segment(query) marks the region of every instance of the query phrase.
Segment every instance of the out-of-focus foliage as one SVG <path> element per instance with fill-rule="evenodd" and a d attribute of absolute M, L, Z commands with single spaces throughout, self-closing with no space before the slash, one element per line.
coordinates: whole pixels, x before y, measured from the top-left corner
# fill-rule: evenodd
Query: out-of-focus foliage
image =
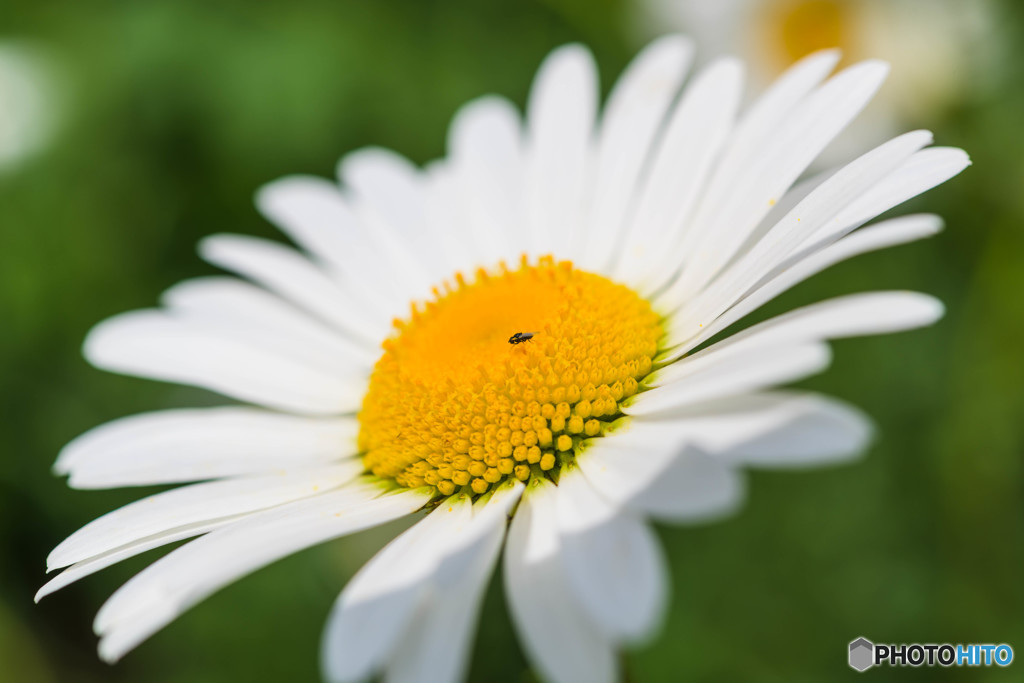
<path fill-rule="evenodd" d="M 219 401 L 194 390 L 100 373 L 80 359 L 79 344 L 90 325 L 115 312 L 154 305 L 160 291 L 182 278 L 214 272 L 193 253 L 200 236 L 221 231 L 274 235 L 250 204 L 256 186 L 290 172 L 330 175 L 340 154 L 367 144 L 391 147 L 421 163 L 442 154 L 447 120 L 463 101 L 494 90 L 523 104 L 533 71 L 548 49 L 578 39 L 594 47 L 607 86 L 638 46 L 630 7 L 614 0 L 337 2 L 308 0 L 268 3 L 184 1 L 7 3 L 0 7 L 0 36 L 44 46 L 61 75 L 61 126 L 47 148 L 0 177 L 0 679 L 23 681 L 316 681 L 320 630 L 336 592 L 380 541 L 369 535 L 306 551 L 263 570 L 207 600 L 112 668 L 96 659 L 90 624 L 97 607 L 117 586 L 162 551 L 113 567 L 33 606 L 48 551 L 77 526 L 140 495 L 140 491 L 73 492 L 48 472 L 56 453 L 70 438 L 108 419 L 139 411 Z M 1024 295 L 1024 5 L 1004 0 L 990 38 L 1000 56 L 945 115 L 906 123 L 933 128 L 939 143 L 965 147 L 975 167 L 910 207 L 944 214 L 948 229 L 935 239 L 846 263 L 776 301 L 765 315 L 828 296 L 867 289 L 908 288 L 936 293 L 948 304 L 948 316 L 937 327 L 892 337 L 838 342 L 834 369 L 808 385 L 853 401 L 877 419 L 880 437 L 864 462 L 804 473 L 752 472 L 749 502 L 736 518 L 712 526 L 662 530 L 672 567 L 674 594 L 663 633 L 650 645 L 624 658 L 631 680 L 831 680 L 847 674 L 846 643 L 859 635 L 886 642 L 1008 642 L 1024 653 Z M 472 667 L 474 681 L 530 681 L 496 580 L 487 598 Z M 884 670 L 906 679 L 1012 680 L 1020 662 L 1007 670 Z"/>

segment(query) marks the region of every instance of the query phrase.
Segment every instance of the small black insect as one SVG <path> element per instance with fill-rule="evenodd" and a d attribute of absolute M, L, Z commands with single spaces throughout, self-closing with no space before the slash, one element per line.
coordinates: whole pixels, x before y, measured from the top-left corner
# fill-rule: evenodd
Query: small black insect
<path fill-rule="evenodd" d="M 508 343 L 514 345 L 530 341 L 537 332 L 517 332 L 509 338 Z"/>

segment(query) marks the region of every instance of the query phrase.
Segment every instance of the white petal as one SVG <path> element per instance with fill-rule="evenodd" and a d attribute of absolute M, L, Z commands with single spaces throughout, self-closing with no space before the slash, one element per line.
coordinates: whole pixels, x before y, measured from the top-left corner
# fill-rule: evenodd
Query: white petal
<path fill-rule="evenodd" d="M 356 301 L 359 295 L 354 293 L 354 288 L 343 289 L 315 265 L 296 251 L 271 241 L 240 235 L 221 234 L 204 238 L 200 244 L 200 254 L 207 261 L 251 279 L 301 307 L 371 348 L 377 345 L 388 333 L 388 327 L 379 318 L 371 318 Z"/>
<path fill-rule="evenodd" d="M 505 98 L 486 96 L 472 101 L 463 106 L 452 120 L 448 136 L 449 157 L 454 165 L 449 201 L 457 206 L 461 220 L 456 226 L 462 233 L 460 241 L 475 258 L 475 265 L 492 266 L 504 259 L 510 264 L 527 250 L 529 240 L 525 239 L 524 170 L 524 144 L 522 126 L 518 112 Z"/>
<path fill-rule="evenodd" d="M 683 353 L 697 346 L 797 284 L 835 264 L 861 254 L 931 236 L 942 230 L 942 221 L 936 216 L 923 214 L 897 218 L 864 228 L 808 256 L 757 285 L 735 305 L 713 321 L 700 327 L 700 333 L 673 350 L 673 354 Z"/>
<path fill-rule="evenodd" d="M 432 683 L 458 683 L 464 676 L 481 601 L 499 554 L 505 534 L 508 512 L 519 498 L 524 487 L 520 482 L 510 482 L 497 491 L 490 500 L 475 504 L 472 520 L 451 548 L 436 572 L 433 589 L 423 602 L 387 666 L 384 679 L 388 683 L 416 683 L 421 680 L 425 671 L 429 671 Z"/>
<path fill-rule="evenodd" d="M 929 148 L 917 152 L 869 189 L 861 194 L 830 220 L 813 231 L 803 231 L 803 241 L 795 248 L 755 265 L 738 263 L 731 269 L 745 275 L 744 283 L 714 283 L 713 288 L 721 290 L 727 301 L 736 302 L 749 289 L 750 283 L 756 281 L 763 282 L 777 276 L 785 278 L 793 276 L 787 271 L 804 269 L 803 261 L 817 259 L 817 253 L 873 217 L 955 176 L 970 164 L 970 160 L 962 150 L 947 148 Z M 720 304 L 717 308 L 704 306 L 702 315 L 707 316 L 711 310 L 721 310 Z M 904 136 L 893 142 L 909 137 Z"/>
<path fill-rule="evenodd" d="M 216 530 L 174 551 L 148 567 L 119 589 L 97 613 L 94 629 L 103 636 L 100 646 L 101 655 L 109 661 L 117 659 L 198 602 L 227 584 L 267 564 L 309 546 L 387 522 L 415 511 L 429 500 L 432 491 L 416 490 L 373 498 L 380 488 L 351 485 L 340 490 L 258 513 L 234 524 Z"/>
<path fill-rule="evenodd" d="M 643 491 L 642 497 L 626 504 L 642 513 L 662 521 L 676 523 L 704 523 L 732 515 L 739 507 L 745 494 L 744 480 L 740 472 L 729 466 L 722 459 L 688 447 Z"/>
<path fill-rule="evenodd" d="M 144 310 L 118 315 L 99 324 L 91 330 L 85 342 L 83 352 L 89 362 L 103 370 L 202 387 L 239 399 L 287 411 L 325 415 L 346 413 L 358 409 L 365 391 L 366 379 L 362 374 L 340 375 L 335 368 L 325 367 L 311 358 L 302 357 L 301 351 L 268 334 L 260 336 L 233 334 L 231 330 L 176 318 L 160 311 Z"/>
<path fill-rule="evenodd" d="M 370 369 L 381 353 L 378 349 L 371 349 L 328 327 L 276 296 L 257 286 L 233 277 L 212 276 L 185 280 L 164 291 L 160 302 L 174 313 L 185 317 L 234 326 L 256 334 L 272 333 L 293 339 L 296 347 L 301 347 L 304 353 L 312 353 L 319 357 Z"/>
<path fill-rule="evenodd" d="M 613 645 L 584 614 L 575 599 L 570 585 L 573 578 L 566 574 L 560 555 L 561 551 L 556 525 L 556 487 L 546 480 L 535 479 L 528 485 L 510 528 L 504 565 L 507 600 L 519 637 L 529 660 L 537 669 L 542 679 L 555 683 L 598 683 L 614 681 L 617 676 Z"/>
<path fill-rule="evenodd" d="M 863 293 L 834 298 L 794 310 L 758 324 L 729 337 L 665 369 L 654 374 L 654 381 L 662 384 L 678 373 L 688 373 L 686 364 L 695 362 L 706 357 L 715 356 L 724 362 L 724 354 L 746 352 L 755 347 L 767 348 L 787 344 L 794 344 L 867 335 L 891 333 L 931 325 L 943 316 L 944 308 L 942 303 L 933 297 L 921 293 L 901 291 Z M 681 352 L 677 350 L 669 354 L 666 359 L 678 358 Z"/>
<path fill-rule="evenodd" d="M 654 373 L 650 381 L 661 383 L 651 390 L 640 393 L 623 403 L 623 412 L 629 415 L 669 415 L 689 405 L 766 388 L 801 379 L 824 370 L 830 362 L 831 354 L 826 344 L 819 343 L 775 345 L 745 349 L 732 354 L 711 354 L 689 361 L 683 360 Z"/>
<path fill-rule="evenodd" d="M 378 266 L 394 279 L 398 290 L 405 293 L 406 309 L 402 313 L 403 318 L 408 315 L 409 303 L 433 299 L 434 286 L 441 283 L 434 280 L 428 271 L 427 263 L 433 259 L 434 248 L 418 254 L 408 240 L 388 224 L 375 208 L 367 204 L 356 202 L 356 208 L 360 222 L 372 233 L 378 244 Z"/>
<path fill-rule="evenodd" d="M 422 203 L 423 199 L 418 172 L 411 162 L 395 152 L 384 148 L 368 147 L 347 154 L 339 163 L 338 174 L 346 189 L 355 194 L 359 200 L 372 206 L 394 228 L 403 236 L 413 240 L 428 237 L 422 234 L 427 228 Z"/>
<path fill-rule="evenodd" d="M 794 250 L 787 258 L 779 260 L 765 277 L 771 277 L 807 258 L 879 214 L 953 177 L 970 165 L 970 161 L 965 152 L 958 149 L 933 147 L 922 150 L 914 154 L 896 169 L 846 207 L 830 221 L 807 237 L 798 250 Z"/>
<path fill-rule="evenodd" d="M 772 429 L 721 451 L 718 455 L 735 463 L 747 466 L 778 467 L 805 467 L 843 462 L 859 455 L 868 447 L 873 431 L 870 421 L 859 410 L 837 400 L 813 394 L 781 395 L 773 397 L 776 405 L 766 407 L 765 416 L 778 421 Z"/>
<path fill-rule="evenodd" d="M 734 177 L 715 176 L 726 186 L 720 190 L 712 186 L 693 220 L 698 229 L 686 233 L 679 247 L 681 254 L 687 255 L 688 261 L 681 277 L 673 286 L 673 295 L 678 301 L 686 300 L 703 287 L 736 252 L 772 207 L 772 201 L 778 199 L 827 145 L 861 110 L 877 90 L 889 69 L 883 62 L 869 61 L 848 67 L 811 94 L 749 160 L 749 165 Z"/>
<path fill-rule="evenodd" d="M 112 664 L 117 662 L 126 654 L 176 618 L 180 613 L 174 605 L 168 602 L 154 604 L 144 613 L 135 613 L 118 624 L 118 627 L 100 639 L 98 646 L 98 653 L 101 659 Z"/>
<path fill-rule="evenodd" d="M 724 194 L 730 191 L 730 186 L 762 155 L 766 144 L 778 134 L 780 129 L 798 107 L 803 106 L 807 95 L 832 71 L 839 59 L 839 53 L 835 50 L 826 50 L 812 54 L 793 65 L 766 90 L 742 116 L 716 166 L 711 187 L 706 193 Z M 691 228 L 699 229 L 699 224 Z"/>
<path fill-rule="evenodd" d="M 393 316 L 405 313 L 408 305 L 408 292 L 400 291 L 396 281 L 382 265 L 381 251 L 365 226 L 361 225 L 336 184 L 312 176 L 288 176 L 264 186 L 257 193 L 257 205 L 260 211 L 307 251 L 337 279 L 348 286 L 360 288 L 360 297 L 353 301 L 363 313 L 384 324 L 389 324 Z"/>
<path fill-rule="evenodd" d="M 858 411 L 833 399 L 813 394 L 794 392 L 773 392 L 720 399 L 681 410 L 671 419 L 654 420 L 638 418 L 617 422 L 604 438 L 592 440 L 576 460 L 589 481 L 612 502 L 661 519 L 676 521 L 701 521 L 733 512 L 743 496 L 743 484 L 733 466 L 739 465 L 792 467 L 836 463 L 857 455 L 866 447 L 871 435 L 870 424 Z"/>
<path fill-rule="evenodd" d="M 732 174 L 749 159 L 749 154 L 767 138 L 775 134 L 782 123 L 791 116 L 793 111 L 804 104 L 805 97 L 830 74 L 840 59 L 840 51 L 831 49 L 815 52 L 793 64 L 763 92 L 744 114 L 737 130 L 735 141 L 723 162 L 723 174 Z"/>
<path fill-rule="evenodd" d="M 472 508 L 468 496 L 453 496 L 442 503 L 424 519 L 392 541 L 368 562 L 345 587 L 331 611 L 322 641 L 322 666 L 326 678 L 333 683 L 343 683 L 365 680 L 381 670 L 430 586 L 431 579 L 447 549 L 468 524 L 472 516 Z"/>
<path fill-rule="evenodd" d="M 570 585 L 582 607 L 607 635 L 617 642 L 641 642 L 651 635 L 660 621 L 667 599 L 667 584 L 664 559 L 658 542 L 648 525 L 628 512 L 615 507 L 597 493 L 579 470 L 572 468 L 561 472 L 558 485 L 557 520 L 565 570 L 572 579 Z"/>
<path fill-rule="evenodd" d="M 625 240 L 613 274 L 643 291 L 650 291 L 669 279 L 682 262 L 678 254 L 666 253 L 665 246 L 677 241 L 689 215 L 705 187 L 715 160 L 733 125 L 742 90 L 743 66 L 737 59 L 721 59 L 706 67 L 686 89 L 670 116 L 665 129 L 657 143 L 650 171 L 639 190 L 638 202 L 625 233 Z"/>
<path fill-rule="evenodd" d="M 859 225 L 892 208 L 954 177 L 970 165 L 970 159 L 962 149 L 942 147 L 930 147 L 917 153 L 900 168 L 845 209 L 842 215 L 836 218 L 836 225 L 844 226 Z"/>
<path fill-rule="evenodd" d="M 554 252 L 558 258 L 573 258 L 577 255 L 570 250 L 582 226 L 588 168 L 593 151 L 593 132 L 596 115 L 598 92 L 596 68 L 590 52 L 581 45 L 569 45 L 555 50 L 546 58 L 535 77 L 527 108 L 528 138 L 526 193 L 530 243 L 529 252 L 533 257 Z"/>
<path fill-rule="evenodd" d="M 781 127 L 804 102 L 807 94 L 825 78 L 838 62 L 839 53 L 833 49 L 810 55 L 793 65 L 764 92 L 744 114 L 735 128 L 733 118 L 741 84 L 742 66 L 739 62 L 729 68 L 737 71 L 734 85 L 723 79 L 729 112 L 724 121 L 700 119 L 691 133 L 701 136 L 706 131 L 712 138 L 731 131 L 728 142 L 716 163 L 711 178 L 703 180 L 700 194 L 696 195 L 703 203 L 730 192 L 737 179 L 759 159 L 763 158 L 765 145 L 777 135 Z M 664 282 L 677 271 L 680 264 L 689 254 L 667 248 L 667 253 L 656 273 Z M 689 234 L 702 229 L 702 225 L 695 220 L 691 208 L 687 207 L 687 212 L 679 217 L 681 222 L 673 236 L 674 242 L 685 242 Z M 652 279 L 651 290 L 665 283 Z M 735 60 L 722 60 L 727 64 Z"/>
<path fill-rule="evenodd" d="M 215 521 L 205 522 L 184 526 L 170 531 L 157 534 L 122 546 L 116 549 L 73 564 L 55 576 L 37 591 L 34 599 L 37 603 L 43 598 L 81 579 L 124 560 L 150 550 L 182 540 L 197 536 L 245 518 L 248 513 L 220 518 Z"/>
<path fill-rule="evenodd" d="M 695 320 L 706 320 L 718 315 L 734 302 L 737 294 L 745 291 L 793 253 L 814 234 L 834 231 L 842 218 L 843 208 L 854 202 L 867 191 L 878 184 L 931 140 L 933 135 L 927 131 L 916 131 L 891 140 L 865 154 L 832 175 L 767 231 L 758 243 L 753 245 L 691 302 L 664 300 L 664 305 L 673 308 L 682 303 L 688 304 L 673 321 L 673 326 L 683 338 L 688 337 Z"/>
<path fill-rule="evenodd" d="M 383 148 L 369 147 L 347 154 L 339 164 L 338 174 L 353 200 L 358 215 L 371 227 L 376 227 L 389 258 L 402 260 L 395 263 L 405 267 L 388 275 L 405 279 L 410 287 L 407 298 L 416 299 L 429 295 L 431 287 L 450 277 L 459 264 L 449 262 L 428 215 L 426 189 L 424 179 L 412 163 L 394 152 Z M 381 222 L 374 226 L 365 220 L 369 214 Z"/>
<path fill-rule="evenodd" d="M 306 466 L 352 456 L 357 452 L 356 439 L 358 424 L 354 418 L 310 418 L 286 415 L 248 407 L 220 407 L 200 409 L 181 409 L 139 414 L 103 424 L 79 436 L 62 449 L 53 469 L 59 474 L 71 474 L 70 485 L 75 488 L 93 488 L 181 482 L 257 473 L 275 469 Z"/>
<path fill-rule="evenodd" d="M 577 457 L 580 468 L 597 490 L 614 504 L 660 519 L 675 522 L 705 522 L 731 514 L 738 506 L 744 491 L 742 479 L 727 460 L 705 453 L 700 447 L 702 441 L 711 441 L 720 434 L 713 431 L 710 438 L 707 431 L 729 425 L 725 420 L 712 418 L 702 420 L 678 420 L 654 422 L 635 420 L 628 431 L 597 440 Z"/>
<path fill-rule="evenodd" d="M 651 146 L 690 64 L 693 48 L 690 41 L 678 35 L 669 35 L 654 41 L 639 54 L 627 68 L 613 88 L 604 111 L 598 136 L 594 186 L 590 202 L 590 210 L 582 243 L 569 245 L 570 254 L 581 248 L 581 267 L 600 272 L 607 270 L 625 225 L 626 214 L 633 202 L 638 180 L 651 151 Z"/>
<path fill-rule="evenodd" d="M 122 546 L 183 527 L 268 508 L 335 489 L 351 481 L 363 471 L 363 463 L 354 460 L 326 467 L 215 481 L 177 488 L 144 498 L 102 516 L 75 532 L 52 551 L 47 560 L 48 570 L 64 567 L 117 549 Z"/>
<path fill-rule="evenodd" d="M 484 220 L 469 216 L 469 212 L 486 204 L 493 214 L 507 217 L 511 214 L 494 209 L 494 202 L 488 203 L 486 190 L 466 190 L 453 170 L 455 164 L 447 159 L 430 163 L 426 169 L 426 210 L 440 247 L 454 266 L 442 279 L 450 281 L 453 273 L 458 272 L 466 273 L 480 264 L 497 264 L 510 250 L 496 245 L 498 238 L 503 236 L 493 220 Z M 482 185 L 490 189 L 495 187 L 477 173 L 466 172 L 461 180 L 469 180 L 468 186 Z M 485 241 L 488 247 L 482 246 Z"/>
<path fill-rule="evenodd" d="M 781 127 L 794 116 L 794 112 L 806 105 L 807 95 L 824 80 L 839 61 L 839 52 L 834 50 L 826 50 L 812 54 L 794 64 L 767 89 L 758 98 L 741 117 L 716 169 L 713 184 L 715 193 L 727 192 L 730 179 L 736 179 L 748 168 L 771 140 L 778 135 Z"/>
<path fill-rule="evenodd" d="M 260 187 L 256 194 L 256 206 L 265 217 L 280 227 L 282 231 L 319 263 L 342 275 L 347 273 L 348 262 L 344 255 L 352 248 L 346 237 L 353 232 L 354 218 L 346 205 L 337 185 L 322 178 L 313 176 L 294 175 L 281 178 Z"/>
<path fill-rule="evenodd" d="M 751 234 L 738 256 L 739 257 L 753 246 L 759 244 L 767 233 L 772 228 L 787 215 L 809 195 L 844 167 L 840 166 L 822 171 L 801 180 L 794 184 L 772 207 L 758 226 Z"/>
<path fill-rule="evenodd" d="M 729 345 L 752 343 L 756 337 L 757 344 L 835 339 L 866 335 L 891 333 L 931 325 L 941 318 L 944 312 L 942 303 L 930 295 L 906 291 L 886 291 L 853 294 L 824 301 L 794 310 L 754 326 L 726 340 Z"/>

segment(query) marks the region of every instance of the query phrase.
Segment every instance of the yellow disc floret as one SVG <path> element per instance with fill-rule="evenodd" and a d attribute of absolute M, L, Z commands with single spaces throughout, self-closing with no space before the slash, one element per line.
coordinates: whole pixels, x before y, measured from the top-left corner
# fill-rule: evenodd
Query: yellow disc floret
<path fill-rule="evenodd" d="M 561 464 L 569 460 L 582 441 L 602 435 L 603 425 L 619 416 L 619 402 L 637 392 L 638 382 L 650 371 L 661 334 L 660 319 L 648 302 L 630 289 L 598 275 L 574 269 L 571 263 L 545 257 L 533 266 L 524 259 L 518 270 L 478 271 L 472 283 L 458 274 L 455 283 L 435 291 L 435 300 L 414 308 L 408 321 L 396 321 L 396 333 L 384 343 L 384 353 L 374 369 L 361 411 L 359 441 L 367 470 L 404 487 L 435 486 L 443 496 L 464 488 L 479 495 L 510 477 L 525 481 L 532 476 L 556 476 Z"/>

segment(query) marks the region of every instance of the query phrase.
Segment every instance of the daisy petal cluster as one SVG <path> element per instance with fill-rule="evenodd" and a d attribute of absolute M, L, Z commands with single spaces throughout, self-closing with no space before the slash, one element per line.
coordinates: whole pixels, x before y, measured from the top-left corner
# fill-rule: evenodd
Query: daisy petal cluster
<path fill-rule="evenodd" d="M 907 122 L 931 122 L 949 112 L 955 104 L 984 86 L 982 74 L 989 72 L 994 56 L 992 46 L 997 13 L 989 0 L 962 2 L 958 0 L 714 0 L 645 0 L 637 6 L 637 21 L 647 30 L 684 29 L 702 37 L 702 44 L 712 52 L 737 54 L 752 66 L 752 80 L 767 84 L 780 70 L 818 49 L 840 48 L 848 61 L 870 56 L 885 58 L 893 67 L 893 76 L 860 118 L 826 151 L 818 163 L 834 163 L 901 130 Z"/>
<path fill-rule="evenodd" d="M 166 291 L 158 308 L 121 314 L 98 325 L 85 340 L 85 356 L 100 369 L 208 388 L 240 403 L 223 407 L 149 412 L 101 425 L 67 445 L 54 467 L 75 488 L 183 484 L 113 511 L 74 533 L 49 555 L 49 568 L 64 570 L 41 589 L 38 598 L 146 549 L 188 540 L 125 583 L 98 612 L 101 657 L 114 662 L 209 594 L 264 565 L 307 547 L 418 512 L 422 518 L 380 551 L 345 587 L 330 614 L 321 649 L 324 677 L 331 681 L 459 681 L 465 672 L 483 593 L 504 549 L 503 582 L 521 645 L 542 679 L 559 683 L 616 681 L 618 650 L 656 634 L 667 600 L 666 567 L 650 522 L 690 523 L 733 512 L 742 499 L 744 468 L 806 466 L 847 460 L 864 451 L 872 430 L 861 412 L 825 395 L 777 388 L 827 368 L 830 339 L 903 330 L 932 324 L 944 310 L 932 296 L 902 291 L 855 294 L 807 306 L 726 336 L 726 330 L 768 301 L 829 266 L 859 254 L 931 236 L 941 228 L 934 215 L 905 216 L 862 227 L 878 215 L 961 172 L 970 162 L 961 150 L 933 146 L 925 130 L 898 137 L 829 172 L 805 178 L 806 169 L 867 103 L 885 78 L 887 65 L 868 60 L 831 75 L 840 55 L 821 51 L 798 62 L 747 108 L 741 108 L 744 68 L 734 58 L 713 61 L 685 82 L 693 53 L 687 39 L 669 35 L 643 49 L 599 108 L 597 73 L 590 52 L 575 44 L 555 50 L 539 68 L 524 116 L 502 97 L 486 96 L 462 107 L 450 127 L 447 156 L 420 169 L 393 152 L 373 148 L 350 153 L 339 163 L 339 182 L 296 175 L 262 188 L 258 208 L 299 247 L 238 235 L 214 235 L 201 243 L 201 256 L 235 275 L 188 280 Z"/>

